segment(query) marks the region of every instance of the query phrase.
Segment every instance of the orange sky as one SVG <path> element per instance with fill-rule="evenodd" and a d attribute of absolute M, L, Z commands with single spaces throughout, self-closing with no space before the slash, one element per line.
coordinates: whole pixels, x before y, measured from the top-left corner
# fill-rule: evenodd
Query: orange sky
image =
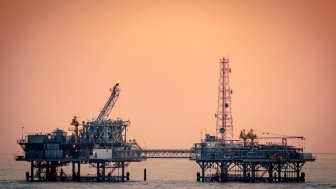
<path fill-rule="evenodd" d="M 306 150 L 314 152 L 336 152 L 334 139 L 336 124 L 335 108 L 336 104 L 335 64 L 336 54 L 336 1 L 308 1 L 304 0 L 262 1 L 90 1 L 26 1 L 0 0 L 0 116 L 1 120 L 0 133 L 0 152 L 16 152 L 19 148 L 15 141 L 21 137 L 21 127 L 25 126 L 24 133 L 51 131 L 57 127 L 67 130 L 71 119 L 75 114 L 82 120 L 95 118 L 110 94 L 109 89 L 116 81 L 121 80 L 121 95 L 111 115 L 131 120 L 128 136 L 136 138 L 141 145 L 150 148 L 189 148 L 195 142 L 200 141 L 200 132 L 215 133 L 215 114 L 217 103 L 217 85 L 219 70 L 219 59 L 229 54 L 232 70 L 231 85 L 233 89 L 232 104 L 235 137 L 242 128 L 259 130 L 292 135 L 304 135 L 306 139 Z"/>

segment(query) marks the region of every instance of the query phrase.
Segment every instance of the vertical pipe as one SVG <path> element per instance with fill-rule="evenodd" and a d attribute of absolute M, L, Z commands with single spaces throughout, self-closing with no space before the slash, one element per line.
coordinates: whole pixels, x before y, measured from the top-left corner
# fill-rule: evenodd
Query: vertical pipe
<path fill-rule="evenodd" d="M 224 162 L 219 162 L 220 170 L 219 177 L 219 181 L 224 182 L 225 178 L 224 177 L 224 169 L 223 165 L 224 167 Z M 212 179 L 215 179 L 215 182 L 217 178 L 214 178 L 214 176 L 212 176 Z M 217 177 L 216 175 L 215 177 Z"/>
<path fill-rule="evenodd" d="M 46 161 L 46 180 L 49 180 L 50 175 L 48 174 L 50 173 L 49 168 L 49 161 Z"/>
<path fill-rule="evenodd" d="M 202 173 L 202 182 L 206 181 L 205 180 L 205 175 L 204 162 L 202 162 L 202 167 L 201 165 Z"/>
<path fill-rule="evenodd" d="M 255 165 L 253 162 L 251 165 L 252 179 L 252 181 L 255 182 L 255 176 L 256 174 Z"/>
<path fill-rule="evenodd" d="M 77 174 L 77 180 L 80 181 L 80 171 L 81 173 L 80 167 L 81 163 L 82 162 L 78 161 Z"/>
<path fill-rule="evenodd" d="M 72 180 L 74 181 L 76 179 L 75 170 L 75 162 L 72 162 Z"/>
<path fill-rule="evenodd" d="M 55 162 L 53 161 L 51 161 L 51 179 L 52 181 L 56 180 L 56 174 L 55 176 L 56 171 L 55 166 Z"/>
<path fill-rule="evenodd" d="M 129 181 L 130 179 L 130 173 L 128 172 L 126 172 L 126 180 Z"/>
<path fill-rule="evenodd" d="M 53 180 L 56 181 L 57 179 L 56 165 L 56 162 L 53 162 Z"/>
<path fill-rule="evenodd" d="M 125 180 L 124 175 L 124 162 L 122 162 L 122 171 L 121 180 L 124 181 Z"/>
<path fill-rule="evenodd" d="M 100 177 L 99 166 L 100 162 L 98 160 L 96 168 L 97 170 L 97 175 L 96 178 L 97 176 L 97 181 L 101 180 L 100 179 Z"/>
<path fill-rule="evenodd" d="M 300 166 L 298 161 L 296 164 L 296 180 L 299 181 L 300 179 Z"/>
<path fill-rule="evenodd" d="M 31 161 L 31 181 L 35 180 L 34 179 L 34 163 L 35 162 Z"/>
<path fill-rule="evenodd" d="M 227 166 L 226 162 L 222 162 L 224 161 L 220 162 L 220 170 L 221 170 L 220 174 L 221 182 L 223 182 L 227 180 Z"/>
<path fill-rule="evenodd" d="M 281 180 L 281 163 L 279 163 L 278 166 L 278 182 L 282 181 Z"/>
<path fill-rule="evenodd" d="M 60 173 L 60 181 L 64 181 L 63 176 L 63 168 L 61 168 Z"/>
<path fill-rule="evenodd" d="M 269 182 L 272 182 L 273 180 L 273 165 L 270 161 L 269 166 L 269 171 L 268 169 L 269 175 Z"/>
<path fill-rule="evenodd" d="M 196 174 L 197 179 L 195 180 L 200 181 L 200 173 L 198 171 Z"/>
<path fill-rule="evenodd" d="M 40 182 L 41 180 L 41 161 L 39 161 L 38 164 L 38 178 Z"/>
<path fill-rule="evenodd" d="M 105 181 L 105 163 L 103 160 L 102 165 L 102 180 Z"/>
<path fill-rule="evenodd" d="M 27 171 L 26 174 L 26 181 L 29 181 L 29 171 Z"/>
<path fill-rule="evenodd" d="M 147 180 L 146 169 L 145 167 L 144 172 L 144 181 L 146 181 Z"/>
<path fill-rule="evenodd" d="M 243 163 L 243 180 L 246 180 L 247 172 L 247 164 L 245 163 Z"/>

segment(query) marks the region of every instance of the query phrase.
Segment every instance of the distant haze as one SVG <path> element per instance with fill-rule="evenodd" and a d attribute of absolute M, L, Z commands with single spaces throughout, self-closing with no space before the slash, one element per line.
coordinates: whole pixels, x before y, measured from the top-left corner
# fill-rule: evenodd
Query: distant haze
<path fill-rule="evenodd" d="M 252 129 L 290 135 L 305 135 L 306 150 L 313 152 L 336 152 L 334 137 L 336 129 L 336 1 L 283 0 L 279 1 L 155 1 L 61 1 L 30 1 L 0 0 L 0 116 L 1 120 L 0 133 L 0 152 L 15 152 L 21 150 L 15 140 L 21 138 L 21 126 L 25 134 L 39 132 L 50 132 L 56 128 L 67 130 L 73 116 L 77 115 L 81 121 L 96 118 L 110 94 L 109 90 L 116 81 L 120 81 L 120 96 L 110 116 L 130 119 L 132 124 L 127 133 L 130 139 L 136 138 L 141 146 L 149 148 L 189 148 L 201 139 L 201 132 L 215 134 L 215 120 L 214 116 L 217 106 L 217 92 L 220 58 L 229 56 L 231 68 L 232 106 L 235 138 L 241 129 Z"/>

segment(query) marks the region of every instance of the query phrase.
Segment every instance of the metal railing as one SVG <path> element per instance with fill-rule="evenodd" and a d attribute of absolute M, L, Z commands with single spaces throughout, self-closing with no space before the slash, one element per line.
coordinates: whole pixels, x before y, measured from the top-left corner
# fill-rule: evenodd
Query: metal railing
<path fill-rule="evenodd" d="M 192 156 L 193 152 L 192 150 L 188 149 L 144 149 L 142 150 L 141 151 L 142 155 L 147 158 L 189 158 Z"/>

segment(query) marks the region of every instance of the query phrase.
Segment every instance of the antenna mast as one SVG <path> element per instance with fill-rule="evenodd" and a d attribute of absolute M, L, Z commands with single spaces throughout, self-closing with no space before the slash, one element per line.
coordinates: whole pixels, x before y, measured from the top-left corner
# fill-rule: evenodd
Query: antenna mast
<path fill-rule="evenodd" d="M 229 59 L 225 59 L 224 56 L 220 61 L 220 69 L 219 84 L 218 103 L 218 107 L 216 115 L 216 134 L 218 139 L 223 141 L 228 140 L 232 140 L 233 138 L 233 126 L 232 121 L 231 102 L 231 98 L 232 90 L 230 89 L 229 80 L 229 74 L 231 73 L 231 69 L 229 66 Z"/>

